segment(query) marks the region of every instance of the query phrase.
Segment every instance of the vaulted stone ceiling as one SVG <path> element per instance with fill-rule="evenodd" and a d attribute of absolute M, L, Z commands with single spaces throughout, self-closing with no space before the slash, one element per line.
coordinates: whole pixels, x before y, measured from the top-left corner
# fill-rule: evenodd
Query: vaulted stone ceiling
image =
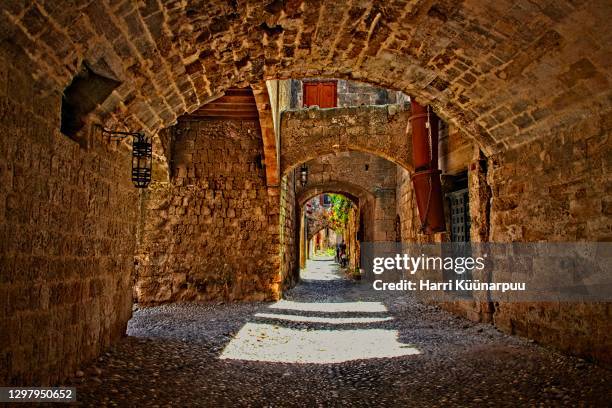
<path fill-rule="evenodd" d="M 0 5 L 0 52 L 9 54 L 14 61 L 35 67 L 35 78 L 45 84 L 46 92 L 35 97 L 57 96 L 69 83 L 83 62 L 123 82 L 95 112 L 100 119 L 154 132 L 174 123 L 177 117 L 217 97 L 230 87 L 243 87 L 270 78 L 336 77 L 364 81 L 403 91 L 433 105 L 442 117 L 475 138 L 487 152 L 500 150 L 555 131 L 594 109 L 610 109 L 610 54 L 612 7 L 608 0 L 497 0 L 324 1 L 316 0 L 221 1 L 99 0 L 33 1 L 5 0 Z"/>

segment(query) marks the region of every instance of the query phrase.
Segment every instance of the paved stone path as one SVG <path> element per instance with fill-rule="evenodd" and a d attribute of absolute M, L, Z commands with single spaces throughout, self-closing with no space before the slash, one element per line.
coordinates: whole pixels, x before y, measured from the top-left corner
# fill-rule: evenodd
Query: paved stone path
<path fill-rule="evenodd" d="M 501 334 L 489 325 L 475 324 L 440 310 L 408 299 L 380 299 L 363 290 L 364 284 L 343 279 L 330 259 L 310 260 L 301 283 L 278 303 L 206 304 L 177 304 L 136 310 L 128 328 L 129 336 L 70 381 L 77 386 L 78 401 L 84 406 L 268 407 L 389 406 L 441 407 L 458 406 L 609 406 L 612 396 L 612 372 L 578 359 L 563 356 L 522 339 Z"/>

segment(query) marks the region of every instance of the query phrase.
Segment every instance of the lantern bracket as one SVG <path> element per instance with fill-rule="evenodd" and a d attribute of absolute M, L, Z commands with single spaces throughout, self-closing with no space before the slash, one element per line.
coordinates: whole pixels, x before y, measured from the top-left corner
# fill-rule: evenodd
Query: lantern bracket
<path fill-rule="evenodd" d="M 116 131 L 107 129 L 99 125 L 103 136 L 107 136 L 110 142 L 118 142 L 128 137 L 132 137 L 132 182 L 136 188 L 147 188 L 151 181 L 152 171 L 152 145 L 151 138 L 146 136 L 144 132 L 138 132 Z"/>
<path fill-rule="evenodd" d="M 103 127 L 100 127 L 103 136 L 107 136 L 111 142 L 117 142 L 122 140 L 128 137 L 140 138 L 144 138 L 144 132 L 134 132 L 120 131 L 110 130 Z"/>

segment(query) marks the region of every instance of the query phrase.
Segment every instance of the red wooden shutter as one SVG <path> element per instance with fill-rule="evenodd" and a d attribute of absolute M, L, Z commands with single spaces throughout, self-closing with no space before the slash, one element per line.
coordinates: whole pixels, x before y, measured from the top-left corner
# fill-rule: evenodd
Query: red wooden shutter
<path fill-rule="evenodd" d="M 303 90 L 303 103 L 305 107 L 319 105 L 319 100 L 318 83 L 304 83 Z"/>
<path fill-rule="evenodd" d="M 307 82 L 303 84 L 303 104 L 305 107 L 318 105 L 321 108 L 327 108 L 336 107 L 337 95 L 337 86 L 335 81 L 327 81 L 325 82 Z"/>
<path fill-rule="evenodd" d="M 336 107 L 336 82 L 328 82 L 326 83 L 320 83 L 319 90 L 319 106 L 322 108 L 327 108 Z"/>

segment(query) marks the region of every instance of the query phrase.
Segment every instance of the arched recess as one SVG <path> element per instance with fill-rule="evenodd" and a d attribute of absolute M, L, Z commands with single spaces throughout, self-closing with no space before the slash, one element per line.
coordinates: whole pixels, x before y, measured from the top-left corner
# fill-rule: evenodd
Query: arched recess
<path fill-rule="evenodd" d="M 373 209 L 375 202 L 375 195 L 360 187 L 349 183 L 332 182 L 313 185 L 302 191 L 296 198 L 298 213 L 298 223 L 296 227 L 299 232 L 299 243 L 297 247 L 297 255 L 301 268 L 306 267 L 306 261 L 312 253 L 314 243 L 313 239 L 319 231 L 332 226 L 326 222 L 315 225 L 309 223 L 305 214 L 305 206 L 311 199 L 323 194 L 340 194 L 352 201 L 353 207 L 349 212 L 349 221 L 342 235 L 342 240 L 345 244 L 349 267 L 356 267 L 360 266 L 360 243 L 368 232 L 368 228 L 372 229 L 374 224 Z"/>

